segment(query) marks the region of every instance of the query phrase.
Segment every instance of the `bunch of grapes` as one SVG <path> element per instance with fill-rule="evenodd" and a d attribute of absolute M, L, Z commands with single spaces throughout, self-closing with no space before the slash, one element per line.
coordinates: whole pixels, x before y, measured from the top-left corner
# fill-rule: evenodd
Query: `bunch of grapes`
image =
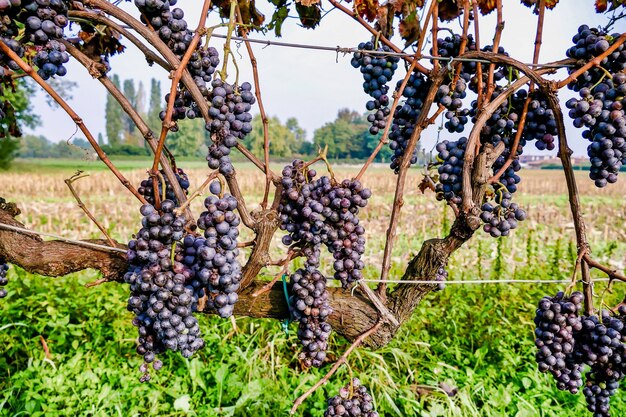
<path fill-rule="evenodd" d="M 609 416 L 609 399 L 617 390 L 619 381 L 623 379 L 626 365 L 626 346 L 623 341 L 626 335 L 624 328 L 623 317 L 614 317 L 604 309 L 599 316 L 582 316 L 582 329 L 576 336 L 576 346 L 575 353 L 577 362 L 589 365 L 591 369 L 586 376 L 586 382 L 583 393 L 587 401 L 589 411 L 599 416 Z"/>
<path fill-rule="evenodd" d="M 326 287 L 326 277 L 318 270 L 320 253 L 319 246 L 303 248 L 306 258 L 305 267 L 297 270 L 291 277 L 292 287 L 292 295 L 289 300 L 295 317 L 299 322 L 298 337 L 303 347 L 299 357 L 306 367 L 320 367 L 324 361 L 328 344 L 328 339 L 332 330 L 330 324 L 327 323 L 327 318 L 333 312 L 328 300 L 329 296 Z"/>
<path fill-rule="evenodd" d="M 300 323 L 298 334 L 304 348 L 301 357 L 306 366 L 321 366 L 324 359 L 331 327 L 326 321 L 326 317 L 331 313 L 326 290 L 326 277 L 318 270 L 321 244 L 325 245 L 334 257 L 334 277 L 341 281 L 343 287 L 347 288 L 350 283 L 362 278 L 362 271 L 364 264 L 361 259 L 365 246 L 364 229 L 359 223 L 358 215 L 360 208 L 365 207 L 372 191 L 363 187 L 359 180 L 345 180 L 339 184 L 325 175 L 315 180 L 316 171 L 308 168 L 303 160 L 295 160 L 289 165 L 283 168 L 281 181 L 283 186 L 280 204 L 278 208 L 281 229 L 288 233 L 281 239 L 285 245 L 297 247 L 301 249 L 306 258 L 305 268 L 297 271 L 292 275 L 293 293 L 290 302 Z"/>
<path fill-rule="evenodd" d="M 572 39 L 575 45 L 568 49 L 566 52 L 567 57 L 576 59 L 578 61 L 589 61 L 602 54 L 608 49 L 615 40 L 619 38 L 620 34 L 616 33 L 611 35 L 595 28 L 591 28 L 587 25 L 581 25 L 578 29 L 577 33 Z M 589 88 L 605 78 L 606 71 L 611 74 L 616 74 L 622 71 L 626 68 L 626 47 L 622 43 L 617 49 L 602 60 L 599 67 L 593 66 L 568 84 L 568 88 L 578 91 L 584 88 Z M 576 65 L 568 68 L 569 75 L 579 69 L 581 65 Z"/>
<path fill-rule="evenodd" d="M 212 83 L 213 88 L 210 92 L 208 98 L 210 104 L 209 113 L 212 121 L 205 127 L 211 134 L 213 142 L 209 147 L 206 159 L 210 168 L 219 169 L 222 174 L 227 176 L 232 174 L 234 170 L 229 154 L 231 149 L 237 145 L 237 140 L 243 138 L 252 131 L 251 121 L 252 117 L 250 113 L 251 107 L 256 101 L 249 82 L 245 82 L 240 86 L 232 85 L 216 78 Z"/>
<path fill-rule="evenodd" d="M 37 72 L 41 77 L 42 79 L 46 80 L 55 75 L 62 76 L 66 75 L 67 69 L 62 65 L 69 61 L 69 55 L 66 51 L 66 46 L 57 41 L 50 41 L 47 45 L 47 47 L 37 52 L 33 59 L 33 63 L 39 68 Z"/>
<path fill-rule="evenodd" d="M 511 230 L 515 229 L 520 221 L 525 220 L 527 216 L 525 211 L 519 207 L 516 203 L 512 202 L 512 194 L 501 188 L 496 188 L 496 196 L 493 202 L 485 202 L 481 207 L 481 213 L 480 218 L 485 223 L 482 229 L 493 237 L 508 236 Z"/>
<path fill-rule="evenodd" d="M 574 359 L 574 352 L 575 346 L 574 333 L 580 331 L 583 327 L 579 314 L 582 308 L 583 293 L 575 292 L 568 298 L 563 292 L 559 292 L 555 297 L 545 297 L 539 301 L 534 321 L 536 326 L 535 333 L 536 337 L 535 344 L 537 348 L 536 359 L 540 372 L 550 372 L 556 381 L 559 389 L 577 393 L 582 384 L 582 367 Z"/>
<path fill-rule="evenodd" d="M 445 140 L 435 145 L 438 152 L 437 159 L 442 164 L 438 167 L 439 181 L 436 185 L 437 200 L 444 199 L 449 202 L 458 205 L 462 202 L 461 194 L 462 188 L 462 174 L 467 138 L 463 137 L 456 141 L 451 141 Z"/>
<path fill-rule="evenodd" d="M 366 417 L 379 417 L 379 414 L 375 411 L 372 396 L 368 393 L 367 388 L 360 383 L 359 379 L 353 378 L 351 383 L 341 388 L 338 395 L 328 399 L 328 407 L 324 414 L 324 417 L 338 417 L 342 416 L 349 417 L 355 417 L 359 416 Z"/>
<path fill-rule="evenodd" d="M 165 199 L 173 201 L 178 207 L 180 204 L 176 197 L 174 190 L 165 174 L 163 170 L 160 170 L 161 176 L 157 180 L 159 196 L 163 196 L 162 184 L 161 177 L 163 178 L 163 182 L 165 183 Z M 139 194 L 143 195 L 147 202 L 152 205 L 155 205 L 154 195 L 153 180 L 150 178 L 142 181 L 138 189 Z M 187 174 L 182 169 L 178 168 L 175 173 L 175 176 L 180 186 L 186 194 L 190 184 Z"/>
<path fill-rule="evenodd" d="M 25 39 L 36 45 L 44 46 L 51 40 L 63 39 L 64 29 L 68 24 L 68 1 L 60 0 L 21 0 L 21 7 L 17 17 L 19 21 L 24 23 L 25 35 Z"/>
<path fill-rule="evenodd" d="M 447 120 L 444 126 L 450 133 L 462 133 L 469 120 L 470 109 L 463 108 L 463 100 L 466 96 L 467 83 L 460 77 L 456 82 L 453 88 L 446 84 L 442 84 L 439 88 L 436 97 L 437 103 L 448 109 L 444 114 L 444 116 Z"/>
<path fill-rule="evenodd" d="M 196 258 L 195 287 L 202 286 L 208 296 L 207 306 L 216 310 L 220 317 L 227 318 L 233 314 L 234 305 L 238 299 L 237 291 L 240 287 L 241 273 L 241 266 L 237 258 L 239 251 L 237 247 L 237 239 L 239 235 L 238 227 L 241 220 L 235 212 L 238 205 L 237 200 L 231 195 L 222 193 L 220 182 L 212 182 L 209 188 L 212 195 L 206 198 L 204 203 L 206 210 L 200 216 L 197 223 L 199 228 L 204 231 L 204 239 L 194 242 L 185 242 L 185 247 L 194 247 Z"/>
<path fill-rule="evenodd" d="M 162 214 L 156 211 L 154 207 L 148 204 L 141 207 L 142 226 L 135 239 L 130 241 L 128 247 L 129 272 L 123 277 L 130 286 L 131 294 L 128 300 L 128 310 L 136 314 L 132 324 L 138 327 L 139 337 L 137 351 L 145 359 L 140 369 L 143 374 L 140 380 L 144 382 L 150 380 L 149 367 L 151 363 L 155 371 L 161 368 L 162 362 L 156 360 L 156 355 L 167 350 L 180 351 L 183 356 L 188 358 L 197 350 L 204 346 L 197 321 L 192 313 L 197 307 L 197 299 L 191 286 L 187 285 L 193 272 L 182 263 L 182 248 L 174 244 L 183 237 L 184 218 L 174 216 L 175 202 L 166 199 L 161 206 Z"/>
<path fill-rule="evenodd" d="M 585 86 L 579 90 L 580 99 L 573 98 L 567 101 L 566 105 L 569 109 L 569 116 L 573 119 L 575 127 L 584 127 L 583 136 L 592 142 L 587 149 L 591 164 L 590 177 L 600 189 L 608 184 L 616 182 L 619 171 L 626 160 L 626 118 L 625 114 L 626 100 L 626 73 L 616 73 L 612 78 L 603 80 L 591 89 Z"/>
<path fill-rule="evenodd" d="M 415 123 L 422 110 L 427 93 L 430 87 L 430 83 L 424 75 L 418 72 L 414 72 L 410 76 L 406 86 L 402 94 L 406 100 L 395 108 L 393 119 L 389 135 L 390 143 L 390 148 L 394 153 L 391 158 L 391 162 L 390 166 L 396 174 L 399 172 L 400 165 L 405 153 L 406 148 L 415 128 Z M 415 148 L 411 156 L 410 165 L 417 163 L 417 148 Z M 397 82 L 396 91 L 400 88 L 402 82 Z"/>
<path fill-rule="evenodd" d="M 389 103 L 389 98 L 388 94 L 389 88 L 387 84 L 390 82 L 398 66 L 399 59 L 397 56 L 381 54 L 371 54 L 361 51 L 373 51 L 387 53 L 392 51 L 386 46 L 375 48 L 374 42 L 365 42 L 358 45 L 359 52 L 355 52 L 350 64 L 355 68 L 359 68 L 364 80 L 363 87 L 364 91 L 373 99 L 366 103 L 366 110 L 373 112 L 368 116 L 368 120 L 372 125 L 369 130 L 371 134 L 375 135 L 384 129 L 388 117 L 390 112 L 388 107 Z"/>
<path fill-rule="evenodd" d="M 553 112 L 549 107 L 547 101 L 540 92 L 534 92 L 531 96 L 526 116 L 526 119 L 522 134 L 524 139 L 528 141 L 536 139 L 535 145 L 538 150 L 551 150 L 555 149 L 555 137 L 557 134 L 557 128 L 556 119 Z"/>
<path fill-rule="evenodd" d="M 3 287 L 7 285 L 8 281 L 7 277 L 6 277 L 8 269 L 9 269 L 9 265 L 6 261 L 6 259 L 1 256 L 0 257 L 0 287 Z M 3 298 L 7 296 L 7 292 L 5 288 L 0 288 L 0 298 Z"/>
<path fill-rule="evenodd" d="M 610 397 L 615 394 L 620 382 L 626 374 L 626 331 L 624 323 L 626 319 L 626 307 L 621 305 L 616 316 L 607 310 L 602 310 L 599 315 L 581 315 L 583 295 L 578 291 L 567 297 L 561 291 L 554 297 L 544 297 L 539 303 L 535 319 L 536 328 L 535 333 L 537 337 L 535 341 L 537 348 L 536 359 L 541 372 L 550 372 L 556 380 L 558 389 L 577 393 L 581 387 L 587 402 L 588 410 L 598 417 L 610 417 Z M 586 380 L 583 387 L 582 376 L 584 364 L 591 367 L 585 376 Z"/>

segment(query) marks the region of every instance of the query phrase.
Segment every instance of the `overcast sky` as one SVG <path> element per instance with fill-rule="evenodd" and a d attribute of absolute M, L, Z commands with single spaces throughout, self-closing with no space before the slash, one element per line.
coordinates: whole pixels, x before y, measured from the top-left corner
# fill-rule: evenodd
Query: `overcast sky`
<path fill-rule="evenodd" d="M 298 49 L 273 46 L 253 45 L 259 68 L 264 104 L 269 115 L 276 115 L 283 121 L 290 117 L 296 117 L 311 139 L 314 130 L 335 118 L 338 109 L 345 107 L 363 112 L 368 98 L 362 90 L 361 74 L 350 66 L 350 56 L 337 55 L 333 52 Z M 584 23 L 593 26 L 606 24 L 606 17 L 595 13 L 592 0 L 563 0 L 554 11 L 546 12 L 540 62 L 562 59 L 579 25 Z M 284 23 L 281 41 L 295 43 L 350 47 L 370 38 L 369 32 L 338 10 L 332 10 L 323 19 L 320 26 L 313 31 L 300 27 L 298 18 L 289 19 Z M 105 132 L 104 110 L 107 91 L 78 64 L 69 63 L 67 78 L 78 83 L 78 88 L 73 91 L 71 103 L 94 135 Z M 536 25 L 536 16 L 518 1 L 506 0 L 504 6 L 505 28 L 501 43 L 512 57 L 531 63 Z M 124 79 L 142 80 L 147 89 L 151 77 L 162 80 L 162 91 L 169 90 L 167 74 L 157 66 L 149 67 L 143 56 L 125 39 L 126 53 L 111 58 L 112 72 Z M 41 115 L 42 125 L 31 133 L 41 134 L 54 141 L 66 140 L 77 130 L 70 118 L 60 110 L 53 110 L 45 104 L 43 93 L 38 93 L 33 101 L 36 111 Z M 201 3 L 197 0 L 179 0 L 177 6 L 184 10 L 190 27 L 196 27 Z M 240 81 L 253 80 L 245 45 L 241 45 L 235 53 L 240 69 Z M 489 44 L 492 37 L 496 12 L 480 19 L 482 45 Z M 580 132 L 571 128 L 569 132 L 570 144 L 577 155 L 586 153 L 587 142 L 580 137 Z M 432 147 L 437 130 L 432 128 L 425 133 L 422 141 L 427 148 Z M 257 5 L 269 20 L 271 12 L 266 1 L 257 1 Z M 250 37 L 277 40 L 272 34 L 253 33 Z M 223 47 L 223 39 L 213 38 L 210 44 L 221 51 Z M 123 2 L 122 7 L 136 15 L 137 11 L 133 4 Z M 212 12 L 208 25 L 220 23 L 219 17 Z M 621 32 L 626 31 L 626 22 L 619 22 L 614 29 Z M 458 22 L 451 22 L 442 26 L 458 31 Z M 540 153 L 530 145 L 525 153 L 532 154 Z M 404 77 L 403 71 L 398 71 L 396 77 Z M 563 92 L 564 102 L 570 92 Z M 326 9 L 331 5 L 322 1 Z M 259 112 L 255 105 L 252 112 Z M 228 72 L 234 76 L 234 68 Z M 566 116 L 566 123 L 571 124 Z"/>

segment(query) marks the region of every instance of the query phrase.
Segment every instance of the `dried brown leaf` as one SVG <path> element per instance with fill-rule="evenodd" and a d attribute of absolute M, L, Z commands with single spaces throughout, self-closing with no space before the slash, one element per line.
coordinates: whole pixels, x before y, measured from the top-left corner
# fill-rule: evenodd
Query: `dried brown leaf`
<path fill-rule="evenodd" d="M 462 12 L 463 8 L 462 4 L 462 0 L 442 0 L 439 5 L 438 17 L 442 21 L 450 21 L 457 18 Z"/>
<path fill-rule="evenodd" d="M 597 13 L 602 13 L 606 11 L 608 7 L 608 3 L 607 0 L 596 0 L 595 4 L 595 8 Z"/>
<path fill-rule="evenodd" d="M 478 0 L 477 3 L 479 7 L 480 11 L 483 15 L 486 15 L 490 13 L 496 8 L 497 2 L 496 0 Z"/>
<path fill-rule="evenodd" d="M 354 6 L 355 12 L 360 16 L 367 20 L 367 21 L 372 22 L 376 19 L 378 12 L 379 5 L 378 0 L 354 0 Z"/>
<path fill-rule="evenodd" d="M 296 3 L 299 3 L 306 7 L 310 7 L 311 6 L 320 3 L 320 0 L 296 0 Z"/>

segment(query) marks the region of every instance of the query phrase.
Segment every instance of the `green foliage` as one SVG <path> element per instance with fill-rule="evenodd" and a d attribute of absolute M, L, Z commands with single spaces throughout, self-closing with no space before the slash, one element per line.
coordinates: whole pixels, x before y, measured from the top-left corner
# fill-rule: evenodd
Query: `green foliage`
<path fill-rule="evenodd" d="M 19 141 L 10 137 L 5 138 L 0 138 L 0 170 L 3 170 L 9 168 L 10 164 L 14 157 L 16 151 L 19 147 Z"/>
<path fill-rule="evenodd" d="M 365 117 L 357 112 L 346 109 L 341 109 L 338 113 L 337 118 L 332 122 L 327 123 L 320 128 L 315 130 L 313 140 L 316 149 L 328 146 L 328 155 L 332 158 L 342 159 L 346 158 L 355 159 L 367 159 L 379 142 L 381 134 L 377 135 L 370 135 L 369 130 L 370 124 Z M 386 145 L 377 156 L 376 161 L 389 161 L 392 152 Z"/>
<path fill-rule="evenodd" d="M 112 146 L 118 145 L 121 141 L 124 129 L 123 112 L 120 106 L 117 102 L 111 95 L 107 95 L 107 98 L 105 107 L 106 135 L 108 144 Z M 115 74 L 112 78 L 112 82 L 120 89 L 120 81 L 119 76 Z"/>
<path fill-rule="evenodd" d="M 30 98 L 35 94 L 34 86 L 25 79 L 20 79 L 15 82 L 15 87 L 12 91 L 9 87 L 5 87 L 0 90 L 0 101 L 8 103 L 11 108 L 0 122 L 0 129 L 3 133 L 0 136 L 0 169 L 7 169 L 15 156 L 20 144 L 19 140 L 10 136 L 20 134 L 23 127 L 35 128 L 40 122 L 39 117 L 33 111 Z"/>
<path fill-rule="evenodd" d="M 289 119 L 286 124 L 282 124 L 278 117 L 274 116 L 268 119 L 268 133 L 270 148 L 270 155 L 277 157 L 286 157 L 300 152 L 306 137 L 306 133 L 299 125 L 295 118 Z M 256 115 L 251 122 L 253 127 L 253 131 L 244 138 L 244 145 L 253 153 L 259 157 L 262 157 L 264 150 L 264 143 L 263 124 L 260 115 Z"/>
<path fill-rule="evenodd" d="M 179 131 L 175 133 L 169 133 L 167 140 L 167 146 L 172 151 L 175 156 L 190 156 L 201 157 L 206 156 L 207 148 L 205 144 L 210 140 L 209 133 L 206 131 L 203 119 L 198 118 L 191 120 L 183 120 L 178 123 Z"/>

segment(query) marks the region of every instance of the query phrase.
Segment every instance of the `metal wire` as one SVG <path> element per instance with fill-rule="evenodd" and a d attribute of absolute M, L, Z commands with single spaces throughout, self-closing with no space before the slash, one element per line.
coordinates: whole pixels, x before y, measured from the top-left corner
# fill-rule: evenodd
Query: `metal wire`
<path fill-rule="evenodd" d="M 378 283 L 382 282 L 393 283 L 412 284 L 416 285 L 423 284 L 479 284 L 503 284 L 530 283 L 553 284 L 568 284 L 572 282 L 571 280 L 540 280 L 518 279 L 488 280 L 448 280 L 444 281 L 426 280 L 391 280 L 369 279 L 363 279 L 363 281 L 368 282 Z M 611 280 L 608 278 L 602 278 L 598 279 L 594 279 L 593 282 L 607 282 Z M 582 280 L 578 280 L 577 282 L 582 282 Z"/>
<path fill-rule="evenodd" d="M 32 235 L 38 235 L 50 237 L 57 239 L 61 241 L 79 246 L 94 248 L 100 250 L 113 252 L 126 253 L 127 251 L 123 249 L 87 242 L 63 237 L 53 234 L 42 232 L 35 231 L 3 223 L 0 223 L 0 229 L 8 230 Z"/>
<path fill-rule="evenodd" d="M 363 50 L 361 49 L 350 47 L 314 45 L 308 44 L 301 44 L 277 41 L 264 40 L 264 39 L 245 38 L 231 35 L 231 39 L 240 42 L 246 42 L 261 44 L 267 46 L 275 46 L 315 50 L 330 51 L 339 54 L 351 54 L 357 52 L 365 53 L 371 55 L 380 55 L 415 58 L 415 53 L 385 51 Z M 421 55 L 419 60 L 434 60 L 445 61 L 478 62 L 488 64 L 493 62 L 484 59 L 455 57 L 446 57 L 425 55 Z M 561 68 L 574 66 L 566 64 L 537 64 L 527 63 L 526 66 L 537 68 Z M 211 37 L 226 39 L 227 35 L 213 33 Z"/>

